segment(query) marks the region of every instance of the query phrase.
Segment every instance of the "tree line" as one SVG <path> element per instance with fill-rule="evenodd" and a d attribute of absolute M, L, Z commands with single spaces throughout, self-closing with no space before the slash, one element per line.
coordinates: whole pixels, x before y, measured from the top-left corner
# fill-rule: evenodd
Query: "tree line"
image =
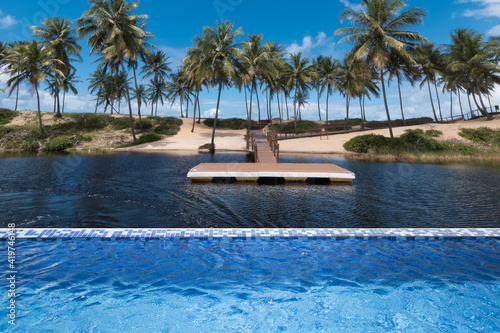
<path fill-rule="evenodd" d="M 452 31 L 450 44 L 437 46 L 412 28 L 422 24 L 427 11 L 419 7 L 407 8 L 402 0 L 363 0 L 360 9 L 347 8 L 340 15 L 340 23 L 349 22 L 351 26 L 336 30 L 333 34 L 344 36 L 338 43 L 349 42 L 354 45 L 342 60 L 320 55 L 313 59 L 300 53 L 287 54 L 284 47 L 277 42 L 263 41 L 262 34 L 253 34 L 242 39 L 243 31 L 230 22 L 217 22 L 215 27 L 205 27 L 200 35 L 196 36 L 181 66 L 173 73 L 170 67 L 169 57 L 150 43 L 154 35 L 146 30 L 148 16 L 136 14 L 139 2 L 128 3 L 124 0 L 89 0 L 90 7 L 75 23 L 65 18 L 54 17 L 43 20 L 40 26 L 32 27 L 34 41 L 0 42 L 0 64 L 9 78 L 7 85 L 9 96 L 16 91 L 16 110 L 20 84 L 28 83 L 37 95 L 39 124 L 42 132 L 39 92 L 40 84 L 44 82 L 54 99 L 54 111 L 59 118 L 64 110 L 66 92 L 78 93 L 74 85 L 78 80 L 74 63 L 81 60 L 79 39 L 85 39 L 93 54 L 99 56 L 97 69 L 88 78 L 90 93 L 96 96 L 95 112 L 101 107 L 106 111 L 120 113 L 122 99 L 128 104 L 132 137 L 136 139 L 133 123 L 133 111 L 131 101 L 135 100 L 142 129 L 141 107 L 149 104 L 151 115 L 157 113 L 158 103 L 179 101 L 181 117 L 189 117 L 189 107 L 192 106 L 193 132 L 198 111 L 198 122 L 201 117 L 200 92 L 216 87 L 218 95 L 211 144 L 213 148 L 222 90 L 230 86 L 244 92 L 248 127 L 254 118 L 271 120 L 273 116 L 273 100 L 277 105 L 278 119 L 290 119 L 289 102 L 293 105 L 293 117 L 296 126 L 311 93 L 316 94 L 319 120 L 323 121 L 320 106 L 320 97 L 326 98 L 325 123 L 329 122 L 329 97 L 336 92 L 345 98 L 347 124 L 351 102 L 358 100 L 362 119 L 366 121 L 365 100 L 382 95 L 391 137 L 393 137 L 386 88 L 393 81 L 398 87 L 401 117 L 405 121 L 401 84 L 405 81 L 427 88 L 435 121 L 443 120 L 439 91 L 458 97 L 462 116 L 463 112 L 461 95 L 466 94 L 470 110 L 473 104 L 486 117 L 491 118 L 486 105 L 496 85 L 500 83 L 500 41 L 498 37 L 488 39 L 470 29 L 462 28 Z M 265 96 L 265 114 L 258 95 Z M 450 112 L 453 118 L 453 102 Z"/>

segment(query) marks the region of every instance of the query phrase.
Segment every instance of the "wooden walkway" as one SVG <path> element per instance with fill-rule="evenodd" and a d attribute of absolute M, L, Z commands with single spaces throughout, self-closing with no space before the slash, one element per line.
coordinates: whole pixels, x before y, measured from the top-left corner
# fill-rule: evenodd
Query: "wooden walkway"
<path fill-rule="evenodd" d="M 251 133 L 253 133 L 257 147 L 257 153 L 255 157 L 255 163 L 278 163 L 276 158 L 273 153 L 267 138 L 262 131 L 252 130 Z"/>
<path fill-rule="evenodd" d="M 335 183 L 350 183 L 355 177 L 354 173 L 333 164 L 316 164 L 294 163 L 279 163 L 272 150 L 266 136 L 260 131 L 252 131 L 254 134 L 256 149 L 255 163 L 203 163 L 196 166 L 189 171 L 187 176 L 193 181 L 198 181 L 209 182 L 216 178 L 229 179 L 233 179 L 237 181 L 256 181 L 260 179 L 267 178 L 283 179 L 288 182 L 304 182 L 310 179 L 321 179 L 328 180 Z"/>

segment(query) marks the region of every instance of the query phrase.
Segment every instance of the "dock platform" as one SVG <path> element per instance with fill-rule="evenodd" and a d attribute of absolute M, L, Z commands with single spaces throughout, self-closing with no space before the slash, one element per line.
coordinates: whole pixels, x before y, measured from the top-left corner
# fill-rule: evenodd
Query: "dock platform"
<path fill-rule="evenodd" d="M 203 163 L 196 166 L 189 171 L 187 176 L 193 181 L 211 181 L 215 178 L 235 179 L 237 181 L 257 181 L 263 178 L 282 178 L 288 182 L 303 182 L 309 179 L 325 179 L 335 183 L 349 183 L 356 178 L 354 173 L 333 164 L 313 164 L 277 163 Z"/>

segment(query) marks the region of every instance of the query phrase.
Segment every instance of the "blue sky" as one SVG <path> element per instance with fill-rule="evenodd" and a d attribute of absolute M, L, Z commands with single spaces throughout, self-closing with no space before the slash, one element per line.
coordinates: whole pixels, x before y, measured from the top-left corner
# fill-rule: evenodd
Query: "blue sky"
<path fill-rule="evenodd" d="M 185 54 L 185 49 L 191 45 L 194 36 L 200 34 L 204 26 L 214 26 L 216 20 L 230 20 L 243 29 L 245 34 L 262 33 L 265 40 L 277 41 L 292 53 L 300 51 L 309 56 L 314 57 L 320 54 L 341 58 L 349 48 L 349 44 L 337 44 L 339 37 L 333 35 L 334 31 L 342 26 L 339 21 L 340 12 L 348 6 L 359 6 L 359 0 L 288 1 L 236 0 L 163 1 L 141 0 L 137 13 L 149 15 L 147 30 L 155 34 L 156 38 L 153 43 L 171 57 L 173 67 L 179 66 Z M 448 43 L 451 30 L 461 27 L 471 28 L 486 35 L 500 35 L 500 0 L 456 0 L 452 1 L 434 0 L 407 0 L 408 6 L 421 6 L 429 12 L 424 25 L 417 28 L 420 33 L 437 44 Z M 0 6 L 0 41 L 11 41 L 30 38 L 30 25 L 39 24 L 41 19 L 57 15 L 76 20 L 89 6 L 85 0 L 24 0 L 8 2 L 4 1 Z M 431 116 L 430 101 L 426 91 L 404 84 L 403 90 L 405 109 L 408 117 Z M 220 117 L 245 117 L 244 96 L 233 89 L 223 91 Z M 66 111 L 94 112 L 94 98 L 88 94 L 86 82 L 78 84 L 79 96 L 67 96 Z M 90 73 L 96 69 L 95 58 L 88 56 L 89 50 L 86 46 L 86 41 L 82 40 L 84 62 L 76 65 L 80 78 L 85 81 Z M 332 95 L 330 99 L 330 120 L 345 117 L 345 103 L 340 95 Z M 372 119 L 385 119 L 385 113 L 382 100 L 375 99 L 367 103 L 367 118 Z M 210 116 L 216 107 L 216 94 L 214 90 L 202 95 L 202 115 Z M 28 86 L 20 93 L 20 109 L 36 110 L 36 102 Z M 388 92 L 391 115 L 394 119 L 399 117 L 399 104 L 396 90 L 389 88 Z M 311 91 L 309 103 L 303 112 L 305 118 L 315 119 L 317 115 L 316 93 Z M 171 108 L 170 103 L 158 109 L 161 115 L 179 115 L 179 106 L 176 102 Z M 0 103 L 2 107 L 14 107 L 14 100 L 0 91 Z M 42 95 L 42 109 L 51 111 L 52 99 L 45 91 Z M 450 107 L 449 96 L 441 95 L 442 110 L 447 116 Z M 500 93 L 497 89 L 492 99 L 492 104 L 500 104 Z M 351 116 L 357 116 L 360 108 L 354 103 Z M 0 76 L 0 90 L 5 87 L 6 76 Z M 320 104 L 323 114 L 325 107 L 325 99 L 323 95 Z M 455 113 L 458 111 L 458 102 L 454 100 Z M 261 96 L 261 103 L 265 100 L 265 96 Z M 278 106 L 273 105 L 275 113 Z"/>

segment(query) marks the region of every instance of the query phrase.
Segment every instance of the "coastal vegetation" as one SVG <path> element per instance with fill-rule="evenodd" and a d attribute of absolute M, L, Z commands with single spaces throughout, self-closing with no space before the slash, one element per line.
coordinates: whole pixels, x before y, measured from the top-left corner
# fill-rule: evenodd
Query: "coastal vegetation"
<path fill-rule="evenodd" d="M 37 129 L 36 120 L 28 115 L 23 123 L 19 125 L 9 125 L 0 126 L 0 149 L 13 149 L 57 151 L 73 148 L 93 149 L 104 148 L 114 148 L 125 147 L 160 140 L 166 137 L 175 135 L 179 131 L 182 120 L 172 117 L 153 117 L 149 116 L 143 119 L 143 129 L 140 136 L 136 141 L 132 141 L 129 130 L 129 121 L 126 117 L 122 116 L 87 113 L 67 113 L 64 118 L 52 117 L 52 125 L 45 125 L 43 134 Z M 0 109 L 0 119 L 4 119 L 16 112 L 5 109 Z M 134 118 L 134 128 L 139 130 L 140 123 L 138 118 Z"/>
<path fill-rule="evenodd" d="M 358 136 L 345 143 L 344 147 L 347 151 L 364 154 L 375 155 L 399 156 L 403 155 L 417 157 L 422 154 L 435 155 L 447 155 L 451 156 L 462 155 L 486 156 L 495 154 L 498 155 L 500 146 L 500 131 L 487 128 L 471 129 L 462 128 L 459 135 L 471 141 L 465 142 L 454 140 L 441 140 L 437 139 L 443 134 L 438 130 L 428 130 L 424 132 L 422 129 L 416 129 L 406 130 L 404 134 L 397 138 L 391 139 L 382 135 L 371 134 Z"/>
<path fill-rule="evenodd" d="M 55 125 L 43 126 L 40 105 L 39 89 L 47 88 L 53 98 L 55 117 L 72 118 L 64 113 L 66 93 L 78 94 L 77 62 L 82 61 L 81 42 L 90 47 L 90 55 L 98 57 L 96 69 L 87 79 L 89 92 L 95 97 L 95 113 L 121 114 L 124 101 L 129 118 L 95 118 L 73 119 L 71 126 L 96 126 L 95 130 L 109 128 L 124 130 L 136 141 L 136 131 L 173 136 L 177 124 L 160 124 L 157 118 L 143 118 L 144 106 L 151 117 L 158 115 L 158 103 L 178 104 L 181 118 L 192 116 L 192 132 L 201 121 L 200 93 L 214 87 L 218 93 L 213 120 L 206 120 L 205 124 L 213 127 L 211 142 L 213 152 L 216 128 L 244 128 L 241 122 L 219 119 L 222 90 L 231 88 L 240 90 L 246 106 L 246 127 L 251 128 L 253 119 L 262 120 L 280 119 L 279 124 L 272 125 L 274 130 L 306 130 L 313 125 L 302 118 L 302 111 L 314 94 L 318 104 L 318 120 L 326 126 L 341 125 L 375 128 L 387 127 L 393 139 L 392 126 L 411 124 L 406 116 L 400 87 L 406 82 L 427 90 L 430 98 L 430 111 L 423 115 L 430 121 L 441 122 L 465 117 L 463 105 L 467 99 L 469 111 L 475 109 L 490 120 L 493 108 L 490 102 L 491 93 L 500 82 L 500 43 L 498 38 L 488 38 L 470 29 L 460 28 L 451 32 L 449 45 L 436 45 L 414 29 L 422 24 L 427 12 L 421 7 L 408 7 L 403 0 L 363 0 L 360 6 L 346 8 L 340 15 L 340 22 L 349 26 L 338 29 L 333 34 L 343 36 L 338 42 L 352 43 L 352 49 L 341 59 L 320 55 L 313 59 L 299 52 L 290 54 L 277 41 L 265 41 L 262 34 L 244 35 L 243 29 L 228 21 L 218 22 L 212 27 L 204 27 L 200 35 L 195 36 L 192 47 L 188 48 L 182 66 L 172 71 L 168 55 L 153 45 L 154 34 L 146 29 L 149 16 L 139 12 L 139 1 L 131 3 L 121 0 L 89 0 L 90 8 L 75 21 L 57 16 L 41 20 L 40 24 L 33 27 L 32 41 L 0 42 L 0 66 L 8 78 L 5 89 L 10 96 L 15 94 L 16 104 L 14 111 L 18 109 L 19 86 L 29 85 L 37 96 L 38 124 L 40 136 L 69 136 Z M 329 116 L 329 97 L 336 92 L 345 98 L 345 119 L 332 121 Z M 369 100 L 382 98 L 387 118 L 384 122 L 370 122 L 365 105 Z M 386 89 L 392 83 L 398 86 L 401 120 L 391 119 Z M 460 100 L 460 114 L 451 107 L 449 117 L 441 107 L 440 91 Z M 322 97 L 326 102 L 326 118 L 322 119 L 320 105 Z M 359 117 L 352 119 L 353 103 L 359 104 Z M 141 140 L 151 140 L 159 137 L 150 135 Z M 10 142 L 6 146 L 27 146 Z M 67 137 L 74 145 L 79 140 Z M 10 117 L 14 114 L 5 113 L 1 117 Z"/>

